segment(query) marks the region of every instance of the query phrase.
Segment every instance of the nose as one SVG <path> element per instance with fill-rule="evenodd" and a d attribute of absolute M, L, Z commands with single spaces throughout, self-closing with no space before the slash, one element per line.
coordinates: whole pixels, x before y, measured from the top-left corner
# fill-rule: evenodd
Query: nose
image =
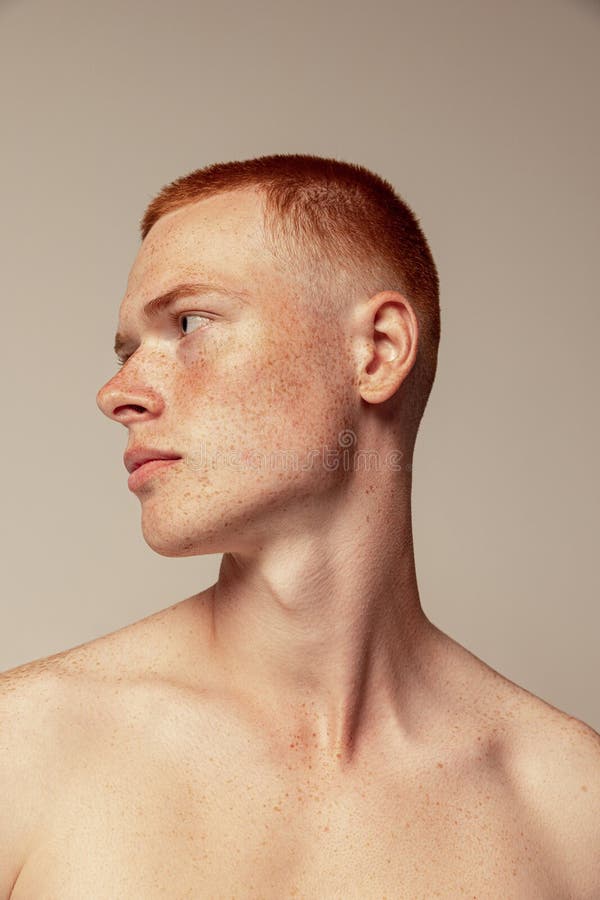
<path fill-rule="evenodd" d="M 107 417 L 126 426 L 136 422 L 140 422 L 160 415 L 164 407 L 164 402 L 158 393 L 149 387 L 141 384 L 136 384 L 128 380 L 123 368 L 99 390 L 96 397 L 96 401 L 99 408 Z"/>

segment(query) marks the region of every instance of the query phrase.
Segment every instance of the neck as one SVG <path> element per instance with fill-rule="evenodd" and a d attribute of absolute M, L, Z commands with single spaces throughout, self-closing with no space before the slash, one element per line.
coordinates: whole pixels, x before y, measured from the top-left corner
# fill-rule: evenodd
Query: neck
<path fill-rule="evenodd" d="M 362 743 L 393 728 L 408 732 L 414 724 L 423 691 L 434 628 L 421 610 L 416 578 L 411 524 L 410 483 L 397 481 L 354 492 L 313 520 L 311 527 L 294 528 L 247 553 L 225 553 L 212 595 L 213 647 L 225 681 L 268 728 L 274 727 L 284 746 L 292 746 L 347 762 Z"/>

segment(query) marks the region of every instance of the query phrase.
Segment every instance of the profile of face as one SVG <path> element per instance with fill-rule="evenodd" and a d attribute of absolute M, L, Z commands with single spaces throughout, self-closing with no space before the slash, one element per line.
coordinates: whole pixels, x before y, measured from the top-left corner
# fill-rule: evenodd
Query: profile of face
<path fill-rule="evenodd" d="M 128 360 L 98 393 L 97 403 L 105 414 L 128 429 L 128 451 L 151 450 L 178 457 L 172 463 L 145 467 L 130 479 L 130 486 L 141 502 L 143 537 L 156 552 L 171 557 L 255 548 L 274 534 L 309 525 L 349 475 L 342 467 L 323 463 L 323 451 L 340 451 L 340 435 L 354 424 L 361 400 L 356 391 L 350 339 L 350 321 L 333 315 L 327 301 L 307 303 L 303 290 L 270 250 L 264 234 L 263 195 L 257 190 L 246 189 L 217 194 L 162 216 L 145 237 L 130 274 L 119 314 L 119 333 Z M 171 303 L 154 304 L 153 313 L 147 311 L 148 302 L 170 293 Z"/>

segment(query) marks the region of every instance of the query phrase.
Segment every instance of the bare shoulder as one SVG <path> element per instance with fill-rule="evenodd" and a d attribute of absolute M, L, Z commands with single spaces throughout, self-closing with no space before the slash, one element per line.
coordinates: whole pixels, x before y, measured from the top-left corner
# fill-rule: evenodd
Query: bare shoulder
<path fill-rule="evenodd" d="M 55 784 L 53 763 L 59 758 L 61 727 L 60 711 L 64 704 L 60 682 L 55 664 L 49 659 L 26 664 L 0 674 L 0 900 L 8 898 L 25 859 L 42 825 L 42 814 L 50 799 Z"/>
<path fill-rule="evenodd" d="M 573 900 L 589 900 L 600 897 L 600 735 L 587 723 L 554 706 L 503 675 L 459 644 L 452 640 L 449 645 L 459 673 L 460 693 L 470 696 L 478 732 L 487 735 L 494 765 L 503 775 L 516 814 L 524 826 L 534 830 L 545 848 L 544 859 L 567 888 L 567 896 Z"/>
<path fill-rule="evenodd" d="M 0 900 L 6 883 L 7 873 L 26 852 L 34 837 L 44 811 L 52 801 L 52 791 L 58 791 L 87 743 L 92 742 L 113 712 L 118 715 L 120 698 L 128 697 L 128 687 L 143 679 L 161 681 L 169 667 L 169 653 L 160 651 L 167 643 L 165 636 L 171 635 L 169 624 L 180 604 L 175 605 L 109 634 L 49 656 L 0 672 Z"/>
<path fill-rule="evenodd" d="M 547 702 L 491 669 L 492 696 L 498 699 L 498 708 L 506 739 L 505 768 L 524 820 L 530 823 L 542 838 L 549 867 L 556 871 L 572 900 L 591 900 L 600 896 L 600 736 L 590 725 Z"/>
<path fill-rule="evenodd" d="M 89 682 L 84 673 L 90 668 L 89 659 L 95 657 L 99 665 L 106 651 L 92 642 L 47 657 L 41 658 L 0 673 L 0 900 L 7 900 L 25 861 L 43 833 L 45 813 L 52 809 L 69 775 L 69 769 L 77 755 L 78 734 L 86 731 L 81 725 L 92 720 L 94 705 L 89 691 L 83 688 Z"/>
<path fill-rule="evenodd" d="M 84 715 L 88 722 L 94 713 L 94 700 L 100 701 L 104 695 L 113 695 L 118 687 L 144 677 L 160 679 L 168 669 L 167 637 L 172 636 L 168 622 L 176 615 L 180 603 L 110 633 L 52 655 L 34 660 L 0 673 L 0 746 L 3 764 L 31 771 L 30 763 L 34 757 L 65 750 L 65 740 L 73 737 L 73 728 L 79 715 Z"/>
<path fill-rule="evenodd" d="M 194 595 L 107 634 L 49 656 L 32 661 L 13 669 L 0 673 L 0 690 L 7 701 L 12 696 L 15 702 L 24 702 L 28 696 L 51 691 L 57 700 L 58 692 L 94 689 L 104 683 L 112 685 L 145 677 L 168 680 L 177 668 L 176 661 L 189 643 L 199 644 L 198 637 L 206 631 L 208 619 L 203 599 L 210 589 Z M 197 632 L 191 632 L 196 625 Z"/>
<path fill-rule="evenodd" d="M 73 775 L 92 756 L 102 737 L 110 741 L 113 735 L 128 733 L 130 711 L 151 709 L 160 686 L 178 682 L 178 663 L 190 634 L 196 605 L 187 599 L 111 633 L 52 655 L 0 672 L 0 900 L 7 900 L 24 862 L 44 831 L 45 814 L 54 808 Z"/>
<path fill-rule="evenodd" d="M 206 622 L 206 615 L 202 616 L 202 605 L 190 603 L 195 598 L 188 598 L 122 628 L 79 645 L 0 673 L 0 749 L 4 760 L 19 757 L 25 759 L 35 753 L 64 752 L 67 739 L 73 742 L 78 725 L 89 726 L 103 706 L 103 699 L 113 706 L 140 682 L 161 684 L 177 680 L 179 670 L 177 662 L 183 655 L 187 642 L 193 643 L 191 624 Z M 23 743 L 23 754 L 16 753 L 19 743 Z M 197 607 L 199 611 L 192 622 Z"/>
<path fill-rule="evenodd" d="M 546 703 L 537 697 L 525 704 L 531 712 L 526 726 L 522 727 L 522 743 L 513 757 L 517 780 L 522 798 L 546 839 L 550 856 L 560 864 L 572 898 L 584 900 L 600 897 L 600 735 L 588 724 Z"/>
<path fill-rule="evenodd" d="M 77 678 L 69 677 L 68 660 L 77 658 L 79 647 L 36 660 L 0 673 L 0 761 L 4 790 L 7 783 L 7 774 L 11 775 L 10 783 L 23 789 L 29 786 L 37 790 L 36 774 L 42 765 L 47 766 L 53 752 L 57 754 L 68 732 L 66 720 L 74 694 L 73 689 Z"/>

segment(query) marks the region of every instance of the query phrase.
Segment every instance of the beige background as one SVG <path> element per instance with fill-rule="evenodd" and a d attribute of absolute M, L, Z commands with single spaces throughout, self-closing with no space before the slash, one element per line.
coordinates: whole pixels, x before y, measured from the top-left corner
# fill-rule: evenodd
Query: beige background
<path fill-rule="evenodd" d="M 95 392 L 113 371 L 112 344 L 118 305 L 138 243 L 137 224 L 145 205 L 164 183 L 206 163 L 276 152 L 312 152 L 362 163 L 391 180 L 421 218 L 439 268 L 442 286 L 442 338 L 438 374 L 417 445 L 414 478 L 415 543 L 422 604 L 432 620 L 500 672 L 560 708 L 600 729 L 598 571 L 598 313 L 600 6 L 584 0 L 431 0 L 213 3 L 172 0 L 166 4 L 121 0 L 9 0 L 0 5 L 2 148 L 3 567 L 0 618 L 0 670 L 64 649 L 121 627 L 206 587 L 216 578 L 220 556 L 164 560 L 147 548 L 139 531 L 139 501 L 128 492 L 122 458 L 127 431 L 103 418 L 94 403 Z"/>

